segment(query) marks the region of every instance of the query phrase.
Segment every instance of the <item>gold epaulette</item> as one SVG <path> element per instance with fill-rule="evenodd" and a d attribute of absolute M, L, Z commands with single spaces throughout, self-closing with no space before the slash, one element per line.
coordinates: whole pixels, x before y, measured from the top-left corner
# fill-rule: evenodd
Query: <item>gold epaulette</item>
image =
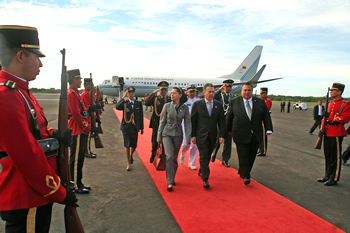
<path fill-rule="evenodd" d="M 344 99 L 342 101 L 345 103 L 349 103 L 349 101 Z"/>
<path fill-rule="evenodd" d="M 74 93 L 75 93 L 75 90 L 71 89 L 70 91 Z"/>

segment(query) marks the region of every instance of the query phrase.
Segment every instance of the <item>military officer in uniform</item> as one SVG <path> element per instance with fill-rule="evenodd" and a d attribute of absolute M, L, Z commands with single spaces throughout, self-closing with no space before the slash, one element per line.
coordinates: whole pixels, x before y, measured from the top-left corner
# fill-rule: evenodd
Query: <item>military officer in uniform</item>
<path fill-rule="evenodd" d="M 341 164 L 341 157 L 342 145 L 343 137 L 347 136 L 347 133 L 345 129 L 344 124 L 348 123 L 350 119 L 350 103 L 341 97 L 345 89 L 345 85 L 340 83 L 334 82 L 330 91 L 330 97 L 334 99 L 328 106 L 328 112 L 323 113 L 326 117 L 326 128 L 324 136 L 324 151 L 326 166 L 325 173 L 325 177 L 316 179 L 318 182 L 322 182 L 327 186 L 331 186 L 336 185 L 339 180 L 340 176 Z M 319 130 L 319 135 L 322 135 L 322 126 L 320 132 Z"/>
<path fill-rule="evenodd" d="M 131 170 L 131 164 L 133 164 L 133 154 L 137 146 L 138 133 L 141 129 L 141 134 L 143 134 L 144 125 L 143 122 L 143 114 L 142 103 L 135 99 L 134 100 L 135 92 L 135 87 L 129 87 L 124 93 L 122 97 L 116 106 L 116 109 L 123 111 L 123 117 L 120 129 L 123 133 L 124 144 L 127 161 L 127 166 L 126 170 L 129 171 Z M 126 94 L 129 99 L 125 100 Z"/>
<path fill-rule="evenodd" d="M 83 102 L 85 107 L 90 106 L 90 101 L 91 83 L 91 79 L 89 78 L 84 78 L 84 89 L 81 95 L 81 98 Z M 96 154 L 91 151 L 91 133 L 90 131 L 87 137 L 87 152 L 85 155 L 85 157 L 90 158 L 96 158 L 97 156 Z M 88 121 L 91 126 L 91 117 L 89 116 L 86 120 Z M 99 121 L 99 119 L 97 118 L 95 119 Z M 87 110 L 89 109 L 84 109 Z"/>
<path fill-rule="evenodd" d="M 0 104 L 1 108 L 0 121 L 0 163 L 2 168 L 0 174 L 0 216 L 6 223 L 5 232 L 49 232 L 53 202 L 76 206 L 77 199 L 72 191 L 67 191 L 61 184 L 58 175 L 57 156 L 46 156 L 38 140 L 55 137 L 68 147 L 71 142 L 71 130 L 67 131 L 64 138 L 59 138 L 60 132 L 47 127 L 48 122 L 42 108 L 29 89 L 29 82 L 36 79 L 42 65 L 40 58 L 45 56 L 40 50 L 37 28 L 31 27 L 8 25 L 0 25 L 0 62 L 2 66 L 0 73 Z"/>
<path fill-rule="evenodd" d="M 194 165 L 198 152 L 198 150 L 197 145 L 192 143 L 188 144 L 186 139 L 184 121 L 182 121 L 183 135 L 183 140 L 181 149 L 180 164 L 184 164 L 186 156 L 188 149 L 190 149 L 190 154 L 188 162 L 188 167 L 192 169 L 192 170 L 196 170 L 198 168 Z M 193 103 L 201 99 L 196 97 L 197 86 L 194 82 L 186 86 L 186 91 L 188 98 L 186 102 L 184 104 L 188 106 L 189 112 L 190 115 Z"/>
<path fill-rule="evenodd" d="M 232 84 L 233 86 L 234 81 L 230 79 L 223 81 L 223 85 L 220 88 L 220 89 L 215 92 L 214 99 L 220 101 L 222 105 L 223 106 L 225 119 L 226 119 L 227 112 L 229 107 L 229 103 L 231 99 L 235 97 L 233 93 L 231 93 L 232 89 Z M 222 156 L 222 164 L 226 167 L 230 167 L 229 163 L 228 165 L 228 160 L 229 160 L 231 156 L 232 146 L 232 136 L 228 133 L 226 133 L 224 142 L 224 146 Z"/>
<path fill-rule="evenodd" d="M 266 156 L 267 150 L 267 139 L 266 130 L 264 124 L 265 123 L 262 123 L 263 131 L 263 139 L 260 143 L 259 145 L 259 149 L 257 153 L 257 156 Z M 264 87 L 260 88 L 260 96 L 265 102 L 270 113 L 271 113 L 272 102 L 270 98 L 267 96 L 268 90 L 268 88 L 267 87 Z"/>
<path fill-rule="evenodd" d="M 83 175 L 82 172 L 84 161 L 85 154 L 87 153 L 87 138 L 90 132 L 98 132 L 98 127 L 91 127 L 88 121 L 89 114 L 87 110 L 88 108 L 83 102 L 77 89 L 80 88 L 82 83 L 79 69 L 75 69 L 67 71 L 69 78 L 68 101 L 68 112 L 69 118 L 68 127 L 73 129 L 73 142 L 70 148 L 70 162 L 71 180 L 74 181 L 75 192 L 82 194 L 89 194 L 90 187 L 84 185 L 82 182 Z M 93 110 L 92 107 L 90 107 L 90 110 Z"/>
<path fill-rule="evenodd" d="M 153 129 L 152 136 L 152 154 L 150 158 L 150 163 L 153 163 L 154 157 L 155 157 L 158 144 L 157 139 L 157 134 L 159 126 L 159 123 L 161 112 L 163 108 L 164 104 L 170 102 L 171 100 L 169 96 L 167 96 L 168 91 L 169 83 L 165 81 L 162 81 L 158 83 L 158 85 L 159 89 L 156 90 L 152 93 L 149 96 L 146 100 L 145 103 L 146 106 L 153 106 L 153 111 L 150 122 L 150 126 L 149 127 Z M 156 94 L 160 93 L 160 95 L 159 96 Z M 165 154 L 164 157 L 165 159 Z"/>

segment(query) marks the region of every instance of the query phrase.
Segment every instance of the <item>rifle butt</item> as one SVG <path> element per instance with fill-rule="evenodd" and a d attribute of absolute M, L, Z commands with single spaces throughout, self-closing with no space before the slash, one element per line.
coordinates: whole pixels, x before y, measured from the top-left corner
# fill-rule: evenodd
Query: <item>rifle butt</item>
<path fill-rule="evenodd" d="M 315 149 L 321 149 L 322 143 L 322 138 L 324 137 L 319 137 L 315 145 Z"/>
<path fill-rule="evenodd" d="M 97 134 L 99 133 L 96 133 L 94 134 L 95 148 L 104 148 L 102 141 L 99 135 Z"/>
<path fill-rule="evenodd" d="M 80 220 L 79 216 L 77 212 L 76 207 L 70 206 L 66 206 L 64 210 L 65 223 L 66 229 L 66 233 L 83 233 L 85 232 Z"/>
<path fill-rule="evenodd" d="M 99 134 L 103 134 L 102 126 L 100 124 L 98 127 L 98 131 L 100 132 L 98 132 Z"/>

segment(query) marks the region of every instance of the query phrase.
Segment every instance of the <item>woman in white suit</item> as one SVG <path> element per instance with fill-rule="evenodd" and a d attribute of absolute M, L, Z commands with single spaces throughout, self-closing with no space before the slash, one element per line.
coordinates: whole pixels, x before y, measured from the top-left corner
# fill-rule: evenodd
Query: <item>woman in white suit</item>
<path fill-rule="evenodd" d="M 184 105 L 187 99 L 181 88 L 174 87 L 171 92 L 171 98 L 172 102 L 165 104 L 162 111 L 160 118 L 160 123 L 158 131 L 157 140 L 159 143 L 163 143 L 164 150 L 166 157 L 166 166 L 167 190 L 170 192 L 175 184 L 175 177 L 178 166 L 177 159 L 178 155 L 182 142 L 183 137 L 182 124 L 181 124 L 184 119 L 185 131 L 186 139 L 188 144 L 190 144 L 191 138 L 191 124 L 189 110 L 187 105 Z"/>

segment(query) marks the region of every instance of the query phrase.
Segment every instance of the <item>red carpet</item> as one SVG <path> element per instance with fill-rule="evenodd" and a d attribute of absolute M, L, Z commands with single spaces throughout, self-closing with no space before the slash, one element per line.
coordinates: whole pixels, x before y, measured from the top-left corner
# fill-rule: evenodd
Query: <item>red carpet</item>
<path fill-rule="evenodd" d="M 197 174 L 199 170 L 192 170 L 187 167 L 188 154 L 184 165 L 180 165 L 175 179 L 177 185 L 173 187 L 173 193 L 166 190 L 167 184 L 166 182 L 165 171 L 156 171 L 153 165 L 149 163 L 149 159 L 151 152 L 151 137 L 152 131 L 149 127 L 149 120 L 144 118 L 145 131 L 143 135 L 139 135 L 137 153 L 147 169 L 163 198 L 183 232 L 278 232 L 318 232 L 316 233 L 345 232 L 312 213 L 253 180 L 248 186 L 244 185 L 242 179 L 237 175 L 237 171 L 232 168 L 225 168 L 218 160 L 210 165 L 211 172 L 209 181 L 211 186 L 209 189 L 204 189 L 202 180 Z M 123 113 L 114 109 L 120 121 Z M 199 168 L 198 156 L 196 166 Z"/>

